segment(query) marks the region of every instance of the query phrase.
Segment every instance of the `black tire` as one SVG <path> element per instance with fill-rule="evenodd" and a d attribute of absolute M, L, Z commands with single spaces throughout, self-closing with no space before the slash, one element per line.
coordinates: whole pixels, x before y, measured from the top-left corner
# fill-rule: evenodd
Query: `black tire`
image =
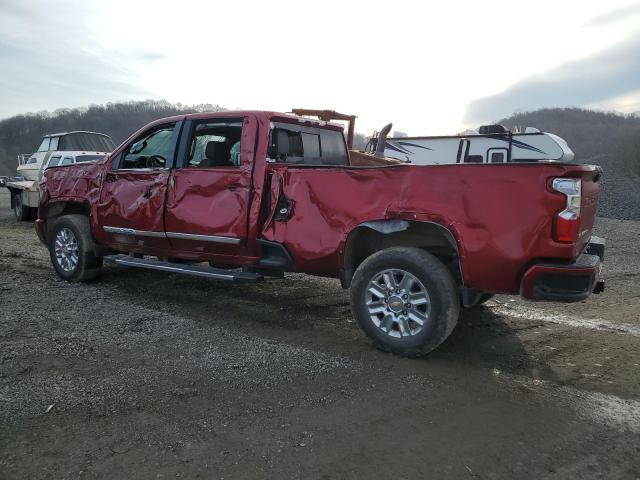
<path fill-rule="evenodd" d="M 30 220 L 31 216 L 31 208 L 24 205 L 22 201 L 22 197 L 20 193 L 14 195 L 14 215 L 18 221 L 26 221 Z"/>
<path fill-rule="evenodd" d="M 417 357 L 425 355 L 437 348 L 451 333 L 456 326 L 460 311 L 459 295 L 455 280 L 444 264 L 431 254 L 418 248 L 404 247 L 395 247 L 380 251 L 370 256 L 359 266 L 354 275 L 351 286 L 351 303 L 354 316 L 361 327 L 377 348 L 403 357 Z M 370 283 L 380 276 L 384 271 L 393 269 L 408 273 L 421 283 L 420 287 L 425 289 L 429 298 L 429 307 L 428 319 L 416 334 L 404 335 L 399 328 L 393 333 L 393 328 L 387 329 L 392 333 L 388 333 L 375 323 L 367 305 L 367 299 Z M 389 302 L 376 302 L 390 305 L 393 299 L 389 296 Z M 380 313 L 386 319 L 388 314 Z M 408 308 L 421 308 L 411 306 Z"/>
<path fill-rule="evenodd" d="M 82 282 L 90 280 L 98 276 L 102 265 L 102 258 L 96 257 L 95 252 L 95 246 L 90 231 L 89 219 L 83 215 L 74 214 L 60 217 L 53 224 L 49 231 L 48 238 L 50 257 L 51 261 L 56 272 L 61 278 L 70 282 Z M 73 268 L 66 268 L 57 257 L 55 247 L 58 234 L 65 228 L 74 238 L 77 246 L 77 261 Z"/>

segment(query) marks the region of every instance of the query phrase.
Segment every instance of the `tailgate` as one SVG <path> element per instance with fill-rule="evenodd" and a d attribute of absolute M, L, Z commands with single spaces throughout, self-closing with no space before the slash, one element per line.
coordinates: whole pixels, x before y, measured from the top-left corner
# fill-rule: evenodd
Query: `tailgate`
<path fill-rule="evenodd" d="M 580 213 L 580 222 L 578 238 L 576 245 L 576 256 L 583 250 L 590 239 L 597 211 L 599 185 L 599 181 L 602 173 L 601 168 L 590 171 L 582 171 L 579 175 L 582 180 L 582 189 Z"/>

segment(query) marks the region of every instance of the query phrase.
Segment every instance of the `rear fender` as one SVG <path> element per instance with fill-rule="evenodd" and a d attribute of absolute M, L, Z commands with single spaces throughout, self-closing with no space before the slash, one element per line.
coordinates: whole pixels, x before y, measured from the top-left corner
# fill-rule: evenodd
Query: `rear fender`
<path fill-rule="evenodd" d="M 411 246 L 421 248 L 428 251 L 440 259 L 451 271 L 457 281 L 461 283 L 463 278 L 459 247 L 455 237 L 449 229 L 436 222 L 399 219 L 385 219 L 365 222 L 360 224 L 351 231 L 346 239 L 340 277 L 343 288 L 348 288 L 354 273 L 357 268 L 368 256 L 382 249 L 400 246 Z"/>

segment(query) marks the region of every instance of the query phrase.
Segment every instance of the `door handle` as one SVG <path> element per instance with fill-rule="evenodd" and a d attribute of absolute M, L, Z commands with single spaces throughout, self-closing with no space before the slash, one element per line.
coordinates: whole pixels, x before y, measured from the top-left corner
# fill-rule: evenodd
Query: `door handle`
<path fill-rule="evenodd" d="M 228 185 L 227 189 L 232 192 L 238 189 L 239 185 L 235 184 L 230 184 L 232 185 Z"/>
<path fill-rule="evenodd" d="M 118 180 L 119 177 L 116 174 L 107 172 L 105 177 L 106 181 L 110 182 L 114 182 Z"/>
<path fill-rule="evenodd" d="M 152 193 L 152 189 L 151 188 L 147 188 L 143 194 L 143 197 L 148 199 L 149 198 L 150 198 Z"/>

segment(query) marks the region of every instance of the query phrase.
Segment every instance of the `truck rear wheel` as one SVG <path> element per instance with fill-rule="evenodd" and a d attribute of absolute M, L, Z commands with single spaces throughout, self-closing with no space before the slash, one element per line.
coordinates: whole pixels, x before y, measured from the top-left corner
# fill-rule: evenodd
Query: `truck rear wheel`
<path fill-rule="evenodd" d="M 49 235 L 49 250 L 52 263 L 56 272 L 62 279 L 72 282 L 83 282 L 94 278 L 99 274 L 103 259 L 95 256 L 94 245 L 90 231 L 89 220 L 85 215 L 74 215 L 61 216 L 54 222 Z"/>
<path fill-rule="evenodd" d="M 27 221 L 31 219 L 32 215 L 31 208 L 23 204 L 22 197 L 20 193 L 14 195 L 14 215 L 18 221 Z"/>
<path fill-rule="evenodd" d="M 379 251 L 368 258 L 359 266 L 354 275 L 351 287 L 351 300 L 353 313 L 358 323 L 377 348 L 405 357 L 423 356 L 437 348 L 450 334 L 457 323 L 460 310 L 459 296 L 454 278 L 444 264 L 431 254 L 417 248 L 397 247 Z"/>

